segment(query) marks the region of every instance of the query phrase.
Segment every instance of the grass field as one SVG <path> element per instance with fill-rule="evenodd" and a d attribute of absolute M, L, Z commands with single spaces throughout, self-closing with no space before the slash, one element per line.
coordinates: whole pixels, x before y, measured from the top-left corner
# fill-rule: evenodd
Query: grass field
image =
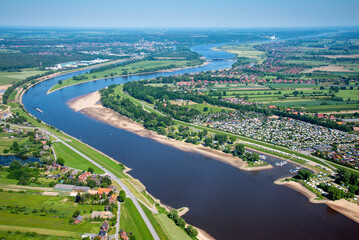
<path fill-rule="evenodd" d="M 344 100 L 348 100 L 350 98 L 352 100 L 359 100 L 359 90 L 339 90 L 339 92 L 335 94 L 338 97 L 342 97 Z"/>
<path fill-rule="evenodd" d="M 3 136 L 5 135 L 4 133 L 0 133 L 0 153 L 2 154 L 4 149 L 9 149 L 9 148 L 13 143 L 14 140 L 9 138 L 8 136 Z"/>
<path fill-rule="evenodd" d="M 159 68 L 168 67 L 172 65 L 176 68 L 180 68 L 184 67 L 191 66 L 192 61 L 180 60 L 144 60 L 146 61 L 141 61 L 118 67 L 104 71 L 93 73 L 88 73 L 83 75 L 89 79 L 79 80 L 73 80 L 73 78 L 64 80 L 62 84 L 57 84 L 53 86 L 50 90 L 50 92 L 55 90 L 61 88 L 71 85 L 93 80 L 94 79 L 111 78 L 117 76 L 129 74 L 142 73 L 153 71 L 154 68 Z"/>
<path fill-rule="evenodd" d="M 241 44 L 239 45 L 227 45 L 220 47 L 223 50 L 237 55 L 237 57 L 245 57 L 253 59 L 257 62 L 260 63 L 264 60 L 265 56 L 265 53 L 257 50 L 253 48 L 253 45 L 249 44 Z"/>
<path fill-rule="evenodd" d="M 18 181 L 19 180 L 14 179 L 10 179 L 6 177 L 8 173 L 7 171 L 0 171 L 0 186 L 3 187 L 7 185 L 16 185 Z"/>
<path fill-rule="evenodd" d="M 33 239 L 42 240 L 66 240 L 79 239 L 79 238 L 76 234 L 76 237 L 66 237 L 68 232 L 64 232 L 64 236 L 57 236 L 53 234 L 53 231 L 45 229 L 38 228 L 24 227 L 14 226 L 4 225 L 0 225 L 0 239 L 13 240 L 35 240 Z M 36 236 L 30 236 L 26 234 L 28 232 L 35 232 L 39 234 Z M 54 235 L 55 236 L 50 236 L 50 235 Z"/>
<path fill-rule="evenodd" d="M 98 233 L 99 228 L 99 223 L 92 223 L 85 221 L 82 223 L 77 225 L 67 223 L 75 210 L 79 210 L 83 216 L 90 216 L 90 210 L 95 210 L 99 211 L 105 208 L 101 205 L 79 205 L 69 201 L 65 201 L 66 198 L 62 197 L 47 196 L 31 194 L 1 192 L 0 204 L 1 208 L 0 213 L 0 225 L 4 226 L 5 225 L 13 226 L 13 228 L 20 227 L 25 227 L 29 229 L 28 231 L 36 231 L 36 229 L 47 229 L 40 233 L 45 234 L 49 234 L 57 236 L 65 236 L 76 237 L 83 233 L 88 232 Z M 39 213 L 31 213 L 35 208 L 39 211 L 43 208 L 48 209 L 52 208 L 58 210 L 54 213 L 48 213 L 43 216 Z M 10 205 L 11 206 L 25 207 L 25 211 L 21 213 L 11 213 L 6 207 Z"/>
<path fill-rule="evenodd" d="M 141 240 L 149 240 L 154 238 L 152 236 L 141 216 L 137 210 L 131 199 L 126 198 L 125 202 L 121 203 L 120 229 L 122 229 L 127 232 L 132 232 L 136 239 Z"/>
<path fill-rule="evenodd" d="M 163 225 L 168 232 L 171 237 L 171 239 L 176 240 L 191 240 L 191 239 L 182 229 L 175 225 L 173 221 L 170 219 L 164 214 L 158 214 L 157 217 L 161 224 L 162 225 Z"/>
<path fill-rule="evenodd" d="M 54 142 L 53 145 L 56 154 L 58 158 L 62 158 L 65 160 L 65 164 L 70 167 L 82 170 L 87 171 L 88 167 L 92 167 L 95 171 L 95 173 L 102 174 L 105 172 L 99 168 L 91 163 L 87 160 L 69 148 L 64 145 L 63 143 L 59 142 Z"/>
<path fill-rule="evenodd" d="M 9 100 L 14 101 L 17 93 L 17 90 L 15 90 L 10 94 L 9 99 Z"/>
<path fill-rule="evenodd" d="M 297 64 L 301 65 L 303 64 L 313 66 L 318 66 L 329 65 L 329 62 L 321 61 L 313 61 L 297 60 L 285 60 L 284 62 L 288 64 Z"/>
<path fill-rule="evenodd" d="M 173 235 L 169 228 L 166 228 L 166 230 L 160 222 L 158 218 L 159 214 L 155 215 L 147 208 L 140 203 L 146 215 L 152 224 L 155 229 L 161 240 L 167 240 L 174 239 L 173 236 Z"/>
<path fill-rule="evenodd" d="M 40 71 L 31 69 L 24 69 L 20 72 L 8 72 L 0 71 L 0 85 L 5 85 L 12 84 L 25 79 L 28 77 L 44 73 L 44 71 Z"/>

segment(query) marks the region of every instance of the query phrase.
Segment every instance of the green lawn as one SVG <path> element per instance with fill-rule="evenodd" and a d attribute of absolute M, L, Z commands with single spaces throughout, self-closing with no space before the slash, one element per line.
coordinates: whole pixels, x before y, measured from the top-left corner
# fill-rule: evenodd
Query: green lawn
<path fill-rule="evenodd" d="M 44 73 L 44 71 L 40 71 L 31 69 L 24 69 L 20 72 L 10 72 L 0 71 L 0 85 L 5 85 L 12 84 L 25 79 L 28 77 Z"/>
<path fill-rule="evenodd" d="M 128 198 L 122 203 L 121 204 L 120 228 L 127 232 L 132 232 L 134 236 L 135 236 L 137 240 L 149 240 L 154 238 L 152 236 L 141 216 L 137 210 L 131 199 Z"/>
<path fill-rule="evenodd" d="M 54 142 L 53 144 L 55 152 L 58 158 L 63 158 L 65 161 L 65 165 L 74 168 L 86 171 L 89 167 L 90 167 L 94 168 L 95 172 L 95 173 L 102 174 L 105 172 L 99 168 L 69 148 L 64 145 L 63 143 L 59 142 Z"/>

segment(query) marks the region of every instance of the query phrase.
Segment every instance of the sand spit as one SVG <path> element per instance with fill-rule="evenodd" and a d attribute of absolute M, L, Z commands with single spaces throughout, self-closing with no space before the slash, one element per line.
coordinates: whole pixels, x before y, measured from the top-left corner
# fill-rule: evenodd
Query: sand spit
<path fill-rule="evenodd" d="M 308 198 L 311 203 L 320 204 L 325 204 L 329 207 L 338 212 L 358 223 L 359 223 L 359 205 L 356 204 L 348 201 L 349 200 L 341 199 L 336 201 L 326 200 L 316 200 L 317 197 L 318 196 L 306 188 L 301 184 L 297 182 L 289 181 L 285 181 L 281 182 L 286 178 L 282 178 L 275 181 L 274 183 L 278 185 L 283 185 L 288 187 L 302 194 Z"/>

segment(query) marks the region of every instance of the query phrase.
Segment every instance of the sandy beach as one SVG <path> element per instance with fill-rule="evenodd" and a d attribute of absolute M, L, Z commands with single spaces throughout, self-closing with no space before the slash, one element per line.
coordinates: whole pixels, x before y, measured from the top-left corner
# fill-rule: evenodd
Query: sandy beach
<path fill-rule="evenodd" d="M 73 111 L 79 111 L 84 114 L 99 121 L 104 122 L 118 128 L 129 131 L 138 135 L 149 138 L 161 143 L 175 147 L 184 151 L 197 153 L 214 159 L 225 163 L 240 169 L 248 171 L 257 171 L 272 168 L 272 166 L 257 167 L 251 168 L 247 168 L 247 163 L 238 158 L 226 153 L 200 145 L 194 145 L 190 143 L 183 142 L 172 139 L 168 139 L 167 137 L 146 129 L 140 124 L 107 108 L 103 107 L 100 101 L 100 94 L 97 92 L 78 97 L 69 101 L 68 104 Z"/>
<path fill-rule="evenodd" d="M 348 201 L 349 200 L 342 199 L 334 201 L 328 200 L 316 200 L 317 196 L 312 192 L 299 183 L 291 181 L 289 181 L 281 182 L 286 178 L 281 178 L 283 179 L 279 179 L 274 182 L 275 184 L 280 185 L 286 186 L 302 194 L 308 198 L 311 203 L 320 204 L 325 204 L 329 207 L 338 212 L 358 223 L 359 223 L 359 205 L 356 204 Z"/>

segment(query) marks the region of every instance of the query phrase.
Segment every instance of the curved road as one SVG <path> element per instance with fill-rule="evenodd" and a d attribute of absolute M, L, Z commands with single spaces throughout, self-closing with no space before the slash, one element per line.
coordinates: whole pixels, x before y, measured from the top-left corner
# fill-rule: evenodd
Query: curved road
<path fill-rule="evenodd" d="M 133 202 L 149 230 L 154 239 L 155 240 L 160 240 L 160 239 L 158 235 L 150 221 L 144 212 L 137 199 L 134 195 L 122 181 L 116 176 L 113 173 L 106 169 L 95 161 L 76 149 L 55 135 L 41 128 L 36 128 L 53 137 L 57 140 L 56 141 L 60 142 L 90 162 L 104 171 L 106 175 L 107 175 L 112 179 L 118 183 L 125 192 L 128 198 L 130 198 Z M 35 127 L 29 127 L 13 124 L 9 124 L 10 126 L 14 127 L 30 129 L 35 129 Z M 8 123 L 0 121 L 0 123 L 8 124 Z"/>

